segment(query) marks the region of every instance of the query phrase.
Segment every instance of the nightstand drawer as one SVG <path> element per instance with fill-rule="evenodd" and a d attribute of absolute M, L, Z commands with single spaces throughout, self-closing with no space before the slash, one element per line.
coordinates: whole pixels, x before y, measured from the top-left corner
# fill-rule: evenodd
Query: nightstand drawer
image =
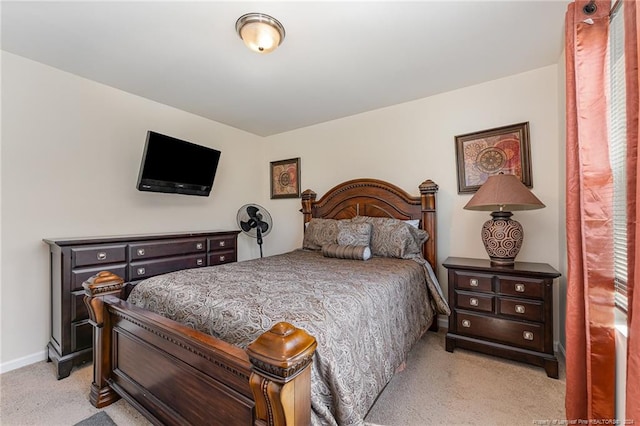
<path fill-rule="evenodd" d="M 502 315 L 507 315 L 516 318 L 527 320 L 540 322 L 544 321 L 544 314 L 543 303 L 538 301 L 504 298 L 498 298 L 498 313 Z"/>
<path fill-rule="evenodd" d="M 543 327 L 539 324 L 533 324 L 474 314 L 457 312 L 457 332 L 458 334 L 481 338 L 519 347 L 542 352 L 544 349 L 544 332 Z"/>
<path fill-rule="evenodd" d="M 455 306 L 463 309 L 467 309 L 480 311 L 487 312 L 493 312 L 494 298 L 493 296 L 476 293 L 456 291 L 456 301 Z"/>
<path fill-rule="evenodd" d="M 502 294 L 510 295 L 518 297 L 525 297 L 542 298 L 544 289 L 544 280 L 514 277 L 504 277 L 502 275 L 499 279 L 499 283 L 498 292 Z"/>
<path fill-rule="evenodd" d="M 455 279 L 455 287 L 458 289 L 487 292 L 493 292 L 492 283 L 492 275 L 488 275 L 458 271 L 454 271 Z"/>

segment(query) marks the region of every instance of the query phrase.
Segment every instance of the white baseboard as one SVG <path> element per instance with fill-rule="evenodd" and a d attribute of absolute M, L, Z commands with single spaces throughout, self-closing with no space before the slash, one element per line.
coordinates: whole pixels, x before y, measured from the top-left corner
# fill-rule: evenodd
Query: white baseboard
<path fill-rule="evenodd" d="M 440 315 L 439 317 L 438 315 L 438 326 L 442 328 L 448 329 L 448 316 L 444 316 Z"/>
<path fill-rule="evenodd" d="M 0 374 L 4 373 L 38 362 L 43 361 L 47 359 L 47 350 L 39 352 L 14 360 L 4 363 L 0 363 Z"/>
<path fill-rule="evenodd" d="M 562 344 L 558 341 L 554 341 L 554 352 L 562 356 L 563 359 L 566 360 L 566 350 Z"/>

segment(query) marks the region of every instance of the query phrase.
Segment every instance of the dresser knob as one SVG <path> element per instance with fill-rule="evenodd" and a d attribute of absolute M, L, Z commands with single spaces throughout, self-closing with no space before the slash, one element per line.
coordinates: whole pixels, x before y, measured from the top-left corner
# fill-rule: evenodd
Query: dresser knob
<path fill-rule="evenodd" d="M 144 275 L 145 273 L 145 268 L 138 268 L 137 271 L 137 275 Z"/>
<path fill-rule="evenodd" d="M 201 243 L 197 243 L 196 245 L 196 249 L 198 250 L 202 250 L 203 248 L 203 244 Z"/>
<path fill-rule="evenodd" d="M 224 247 L 225 245 L 225 241 L 219 241 L 219 245 L 220 247 Z"/>
<path fill-rule="evenodd" d="M 471 321 L 466 319 L 462 320 L 462 326 L 466 328 L 472 327 L 471 326 Z"/>
<path fill-rule="evenodd" d="M 106 252 L 98 252 L 97 255 L 97 260 L 105 260 L 107 259 L 107 255 Z"/>
<path fill-rule="evenodd" d="M 470 286 L 474 287 L 478 287 L 479 283 L 478 279 L 472 278 L 474 279 L 470 279 Z"/>
<path fill-rule="evenodd" d="M 197 259 L 196 263 L 198 266 L 202 266 L 204 262 L 203 263 L 203 259 Z"/>
<path fill-rule="evenodd" d="M 520 314 L 524 314 L 525 312 L 525 306 L 521 305 L 515 305 L 515 312 Z"/>
<path fill-rule="evenodd" d="M 226 256 L 223 255 L 219 256 L 219 260 L 220 262 L 224 262 L 225 261 L 225 257 Z"/>
<path fill-rule="evenodd" d="M 137 255 L 142 256 L 146 255 L 145 254 L 145 250 L 142 248 L 138 249 L 137 250 Z"/>
<path fill-rule="evenodd" d="M 523 338 L 526 340 L 532 341 L 534 338 L 534 333 L 530 331 L 524 331 L 523 334 Z"/>
<path fill-rule="evenodd" d="M 519 283 L 517 284 L 515 284 L 515 291 L 518 292 L 525 292 L 525 284 Z"/>
<path fill-rule="evenodd" d="M 479 303 L 478 299 L 476 298 L 470 298 L 470 301 L 469 302 L 471 306 L 475 306 L 477 307 Z"/>

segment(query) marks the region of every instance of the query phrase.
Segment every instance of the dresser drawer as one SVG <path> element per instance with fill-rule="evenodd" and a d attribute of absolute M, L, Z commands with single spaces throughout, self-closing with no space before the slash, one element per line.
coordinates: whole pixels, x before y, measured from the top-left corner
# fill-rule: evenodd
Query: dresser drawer
<path fill-rule="evenodd" d="M 71 271 L 71 291 L 83 290 L 82 285 L 84 281 L 102 271 L 106 271 L 111 272 L 126 280 L 126 264 L 122 263 L 120 264 L 108 265 L 96 267 L 76 269 Z"/>
<path fill-rule="evenodd" d="M 499 276 L 498 293 L 508 295 L 519 297 L 523 297 L 542 298 L 544 293 L 544 280 L 540 279 L 536 279 L 513 277 Z"/>
<path fill-rule="evenodd" d="M 76 323 L 72 323 L 71 336 L 71 347 L 72 351 L 77 351 L 93 347 L 93 326 L 86 320 Z"/>
<path fill-rule="evenodd" d="M 233 249 L 230 250 L 220 250 L 209 254 L 209 260 L 208 264 L 212 266 L 213 265 L 217 265 L 227 263 L 236 262 L 236 251 Z"/>
<path fill-rule="evenodd" d="M 132 262 L 129 267 L 129 273 L 130 281 L 138 280 L 161 274 L 184 269 L 206 266 L 206 257 L 203 253 L 202 255 L 196 255 L 184 256 L 137 262 Z"/>
<path fill-rule="evenodd" d="M 102 246 L 80 247 L 71 249 L 72 267 L 106 264 L 124 262 L 126 258 L 126 245 L 106 245 Z"/>
<path fill-rule="evenodd" d="M 540 322 L 544 321 L 544 315 L 543 302 L 532 300 L 528 300 L 505 298 L 498 298 L 498 312 L 499 314 L 521 319 Z"/>
<path fill-rule="evenodd" d="M 71 321 L 73 322 L 83 320 L 89 318 L 88 312 L 85 304 L 84 303 L 84 291 L 76 291 L 72 293 L 71 314 Z"/>
<path fill-rule="evenodd" d="M 130 260 L 134 261 L 152 258 L 174 256 L 182 254 L 193 253 L 206 252 L 207 247 L 205 238 L 189 238 L 191 239 L 174 240 L 158 241 L 142 243 L 137 243 L 129 245 L 129 252 Z"/>
<path fill-rule="evenodd" d="M 475 293 L 459 291 L 456 291 L 456 299 L 455 306 L 463 309 L 467 309 L 480 311 L 487 312 L 493 312 L 494 308 L 494 297 L 492 296 L 479 293 Z"/>
<path fill-rule="evenodd" d="M 492 283 L 492 275 L 479 274 L 471 272 L 459 271 L 454 271 L 455 279 L 455 288 L 460 289 L 477 291 L 488 292 L 493 292 Z"/>
<path fill-rule="evenodd" d="M 457 312 L 457 334 L 485 339 L 540 352 L 544 351 L 544 331 L 542 325 L 509 320 L 494 317 L 477 315 L 469 313 Z"/>
<path fill-rule="evenodd" d="M 213 251 L 230 249 L 234 250 L 236 245 L 236 235 L 228 235 L 226 236 L 220 236 L 208 238 L 209 251 Z"/>

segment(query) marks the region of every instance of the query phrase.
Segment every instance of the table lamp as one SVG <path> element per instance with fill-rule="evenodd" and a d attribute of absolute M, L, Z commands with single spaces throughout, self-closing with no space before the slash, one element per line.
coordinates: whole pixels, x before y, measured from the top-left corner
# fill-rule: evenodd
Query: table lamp
<path fill-rule="evenodd" d="M 489 177 L 464 207 L 464 209 L 473 210 L 491 211 L 492 218 L 484 223 L 481 235 L 483 243 L 493 265 L 502 266 L 513 266 L 517 255 L 521 248 L 524 236 L 523 226 L 515 220 L 511 219 L 512 211 L 539 209 L 546 206 L 514 175 L 500 173 Z"/>

